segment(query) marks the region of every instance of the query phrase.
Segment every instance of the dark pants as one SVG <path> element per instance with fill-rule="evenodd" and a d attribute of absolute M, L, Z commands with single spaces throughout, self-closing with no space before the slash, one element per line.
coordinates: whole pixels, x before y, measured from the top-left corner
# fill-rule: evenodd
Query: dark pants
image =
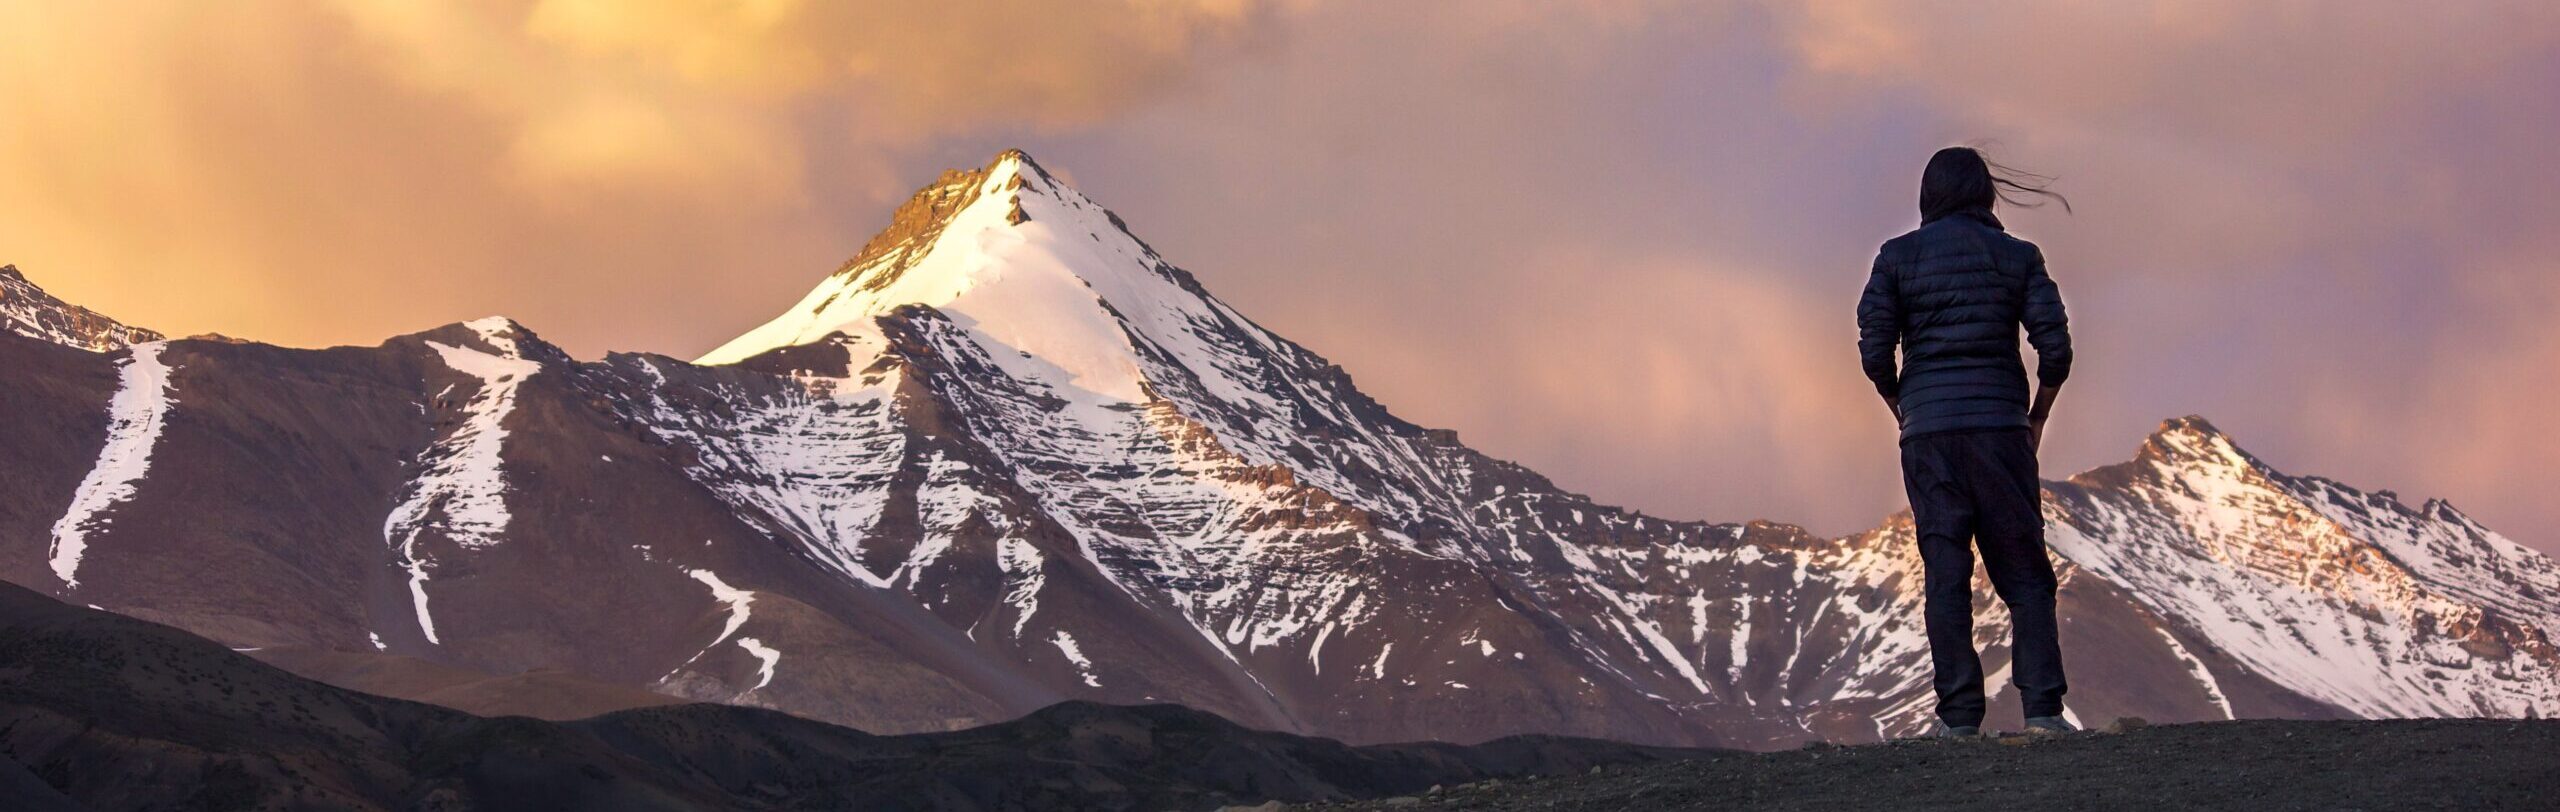
<path fill-rule="evenodd" d="M 1925 573 L 1926 633 L 1931 646 L 1938 716 L 1950 726 L 1979 726 L 1985 717 L 1984 674 L 1973 644 L 1972 611 L 1973 545 L 1978 544 L 1992 586 L 2011 614 L 2013 679 L 2028 717 L 2061 715 L 2066 688 L 2055 615 L 2056 579 L 2044 545 L 2037 461 L 2026 429 L 1928 435 L 1911 438 L 1902 444 L 1903 469 Z"/>

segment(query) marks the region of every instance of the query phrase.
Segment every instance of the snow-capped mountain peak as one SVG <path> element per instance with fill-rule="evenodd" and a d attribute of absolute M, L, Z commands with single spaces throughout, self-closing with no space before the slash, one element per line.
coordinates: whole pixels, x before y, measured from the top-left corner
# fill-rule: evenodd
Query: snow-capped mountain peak
<path fill-rule="evenodd" d="M 2062 557 L 2131 589 L 2143 603 L 2205 634 L 2251 670 L 2309 697 L 2367 716 L 2514 715 L 2546 712 L 2560 702 L 2549 630 L 2560 626 L 2560 566 L 2435 502 L 2413 510 L 2388 491 L 2364 492 L 2324 478 L 2288 475 L 2269 466 L 2198 417 L 2169 420 L 2145 442 L 2135 461 L 2082 473 L 2057 488 L 2048 509 L 2049 539 Z"/>
<path fill-rule="evenodd" d="M 730 364 L 774 349 L 812 343 L 838 333 L 859 337 L 879 333 L 874 320 L 910 304 L 935 308 L 969 331 L 1009 373 L 1051 384 L 1059 395 L 1123 402 L 1144 401 L 1144 377 L 1129 325 L 1116 314 L 1157 309 L 1157 299 L 1184 295 L 1172 280 L 1152 271 L 1161 263 L 1103 209 L 1046 173 L 1026 154 L 1009 149 L 979 170 L 947 173 L 900 208 L 890 228 L 784 314 L 701 357 L 699 364 Z"/>
<path fill-rule="evenodd" d="M 1421 430 L 1392 418 L 1356 391 L 1338 367 L 1244 318 L 1126 229 L 1118 217 L 1050 174 L 1024 153 L 1008 150 L 977 170 L 948 172 L 902 205 L 890 228 L 780 316 L 700 358 L 704 365 L 734 364 L 774 350 L 844 336 L 849 347 L 890 345 L 882 324 L 907 308 L 930 308 L 944 324 L 936 328 L 1034 397 L 1077 405 L 1069 432 L 1101 438 L 1157 430 L 1130 416 L 1149 408 L 1203 426 L 1221 449 L 1255 466 L 1328 459 L 1295 472 L 1335 498 L 1405 519 L 1434 510 L 1442 521 L 1460 521 L 1464 508 L 1447 497 L 1417 503 L 1414 493 L 1442 492 L 1420 457 Z"/>
<path fill-rule="evenodd" d="M 2232 469 L 2259 469 L 2262 463 L 2234 443 L 2228 435 L 2201 416 L 2190 415 L 2164 421 L 2144 442 L 2137 455 L 2138 460 L 2157 463 L 2217 467 Z"/>
<path fill-rule="evenodd" d="M 487 350 L 509 357 L 554 355 L 560 352 L 520 322 L 506 316 L 490 316 L 461 323 L 457 326 L 468 330 L 473 340 Z"/>
<path fill-rule="evenodd" d="M 0 330 L 63 345 L 96 352 L 112 352 L 135 344 L 160 340 L 164 337 L 155 331 L 129 326 L 91 310 L 62 301 L 31 282 L 13 265 L 0 265 Z"/>

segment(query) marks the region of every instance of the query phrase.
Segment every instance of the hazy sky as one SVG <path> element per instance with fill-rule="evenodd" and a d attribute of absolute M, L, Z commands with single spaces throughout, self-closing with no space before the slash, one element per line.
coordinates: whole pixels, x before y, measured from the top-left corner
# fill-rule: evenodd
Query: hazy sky
<path fill-rule="evenodd" d="M 1026 147 L 1248 315 L 1338 361 L 1389 407 L 1601 499 L 1679 518 L 1787 520 L 1847 533 L 1902 507 L 1890 420 L 1857 370 L 1851 309 L 1876 244 L 1914 225 L 1917 170 L 1934 148 L 1989 138 L 1997 158 L 2057 175 L 2078 209 L 2007 213 L 2014 231 L 2042 243 L 2074 315 L 2081 360 L 2048 440 L 2048 476 L 2123 459 L 2161 418 L 2199 412 L 2281 469 L 2454 502 L 2520 542 L 2560 550 L 2560 233 L 2560 3 L 1739 1 L 1735 2 L 964 0 L 937 3 L 663 0 L 0 3 L 0 256 L 64 298 L 170 333 L 214 332 L 295 345 L 360 343 L 490 313 L 513 315 L 584 358 L 623 348 L 691 357 L 775 314 L 853 252 L 906 194 L 945 167 L 977 166 L 1003 146 Z"/>

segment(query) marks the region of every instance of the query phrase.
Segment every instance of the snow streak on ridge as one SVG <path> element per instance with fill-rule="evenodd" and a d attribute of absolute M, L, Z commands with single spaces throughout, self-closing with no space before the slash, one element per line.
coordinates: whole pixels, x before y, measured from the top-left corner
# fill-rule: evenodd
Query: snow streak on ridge
<path fill-rule="evenodd" d="M 737 640 L 741 647 L 760 661 L 759 682 L 750 691 L 762 689 L 770 685 L 776 674 L 781 652 L 764 644 L 754 637 L 741 637 Z"/>
<path fill-rule="evenodd" d="M 906 454 L 906 439 L 890 414 L 898 373 L 858 379 L 805 376 L 789 378 L 771 392 L 729 392 L 726 401 L 667 400 L 666 375 L 649 359 L 637 359 L 634 368 L 648 379 L 652 400 L 644 416 L 651 432 L 669 441 L 686 444 L 700 453 L 685 471 L 753 525 L 777 538 L 798 541 L 811 557 L 848 578 L 873 587 L 891 588 L 901 575 L 897 565 L 871 559 L 863 545 L 888 504 L 890 480 Z"/>
<path fill-rule="evenodd" d="M 2229 700 L 2208 666 L 2193 654 L 2167 629 L 2155 628 L 2155 632 L 2159 635 L 2172 653 L 2190 671 L 2205 690 L 2210 700 L 2226 719 L 2238 719 Z"/>
<path fill-rule="evenodd" d="M 1092 662 L 1081 650 L 1080 646 L 1066 630 L 1059 630 L 1054 633 L 1052 641 L 1066 659 L 1076 668 L 1083 683 L 1088 687 L 1101 687 Z"/>
<path fill-rule="evenodd" d="M 69 587 L 78 587 L 76 575 L 85 550 L 88 534 L 112 521 L 99 514 L 132 497 L 146 472 L 172 403 L 170 369 L 160 358 L 166 343 L 157 341 L 132 346 L 131 355 L 121 363 L 119 388 L 109 403 L 109 433 L 98 459 L 79 485 L 68 511 L 53 525 L 49 560 L 54 573 Z"/>
<path fill-rule="evenodd" d="M 143 343 L 160 341 L 165 337 L 154 331 L 123 324 L 96 312 L 58 299 L 26 279 L 13 265 L 0 265 L 0 332 L 10 332 L 37 340 L 99 353 L 108 353 Z"/>
<path fill-rule="evenodd" d="M 690 569 L 688 574 L 711 590 L 713 596 L 727 607 L 729 616 L 722 633 L 705 648 L 715 647 L 737 633 L 751 617 L 750 607 L 756 595 L 751 591 L 734 588 L 719 578 L 717 574 L 705 569 Z"/>
<path fill-rule="evenodd" d="M 409 484 L 407 497 L 385 518 L 384 542 L 397 548 L 408 573 L 415 614 L 427 642 L 440 644 L 429 608 L 426 588 L 434 560 L 418 548 L 423 534 L 432 527 L 464 548 L 483 547 L 499 543 L 511 518 L 504 499 L 506 487 L 501 461 L 506 434 L 504 422 L 513 409 L 521 382 L 542 369 L 540 362 L 524 358 L 515 337 L 521 329 L 506 319 L 494 317 L 466 323 L 493 352 L 426 341 L 447 367 L 479 379 L 479 386 L 464 407 L 464 422 L 419 455 L 423 469 Z"/>
<path fill-rule="evenodd" d="M 721 634 L 675 669 L 670 671 L 661 681 L 671 678 L 737 634 L 751 618 L 750 608 L 756 597 L 756 592 L 731 587 L 710 569 L 686 569 L 689 576 L 705 585 L 726 608 L 728 616 Z M 770 685 L 782 653 L 753 637 L 735 637 L 740 648 L 760 661 L 760 681 L 750 691 Z"/>

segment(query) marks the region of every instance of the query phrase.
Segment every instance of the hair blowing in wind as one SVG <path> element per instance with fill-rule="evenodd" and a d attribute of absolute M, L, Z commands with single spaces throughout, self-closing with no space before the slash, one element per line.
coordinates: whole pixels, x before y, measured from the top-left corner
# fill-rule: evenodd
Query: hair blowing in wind
<path fill-rule="evenodd" d="M 1979 148 L 1971 146 L 1952 146 L 1940 150 L 1931 157 L 1924 170 L 1919 200 L 1923 221 L 1934 220 L 1952 213 L 1973 209 L 1990 210 L 1996 201 L 2028 208 L 2041 207 L 2044 198 L 2061 203 L 2067 213 L 2071 211 L 2071 204 L 2065 196 L 2049 188 L 2056 178 L 2003 165 L 1984 156 Z"/>

